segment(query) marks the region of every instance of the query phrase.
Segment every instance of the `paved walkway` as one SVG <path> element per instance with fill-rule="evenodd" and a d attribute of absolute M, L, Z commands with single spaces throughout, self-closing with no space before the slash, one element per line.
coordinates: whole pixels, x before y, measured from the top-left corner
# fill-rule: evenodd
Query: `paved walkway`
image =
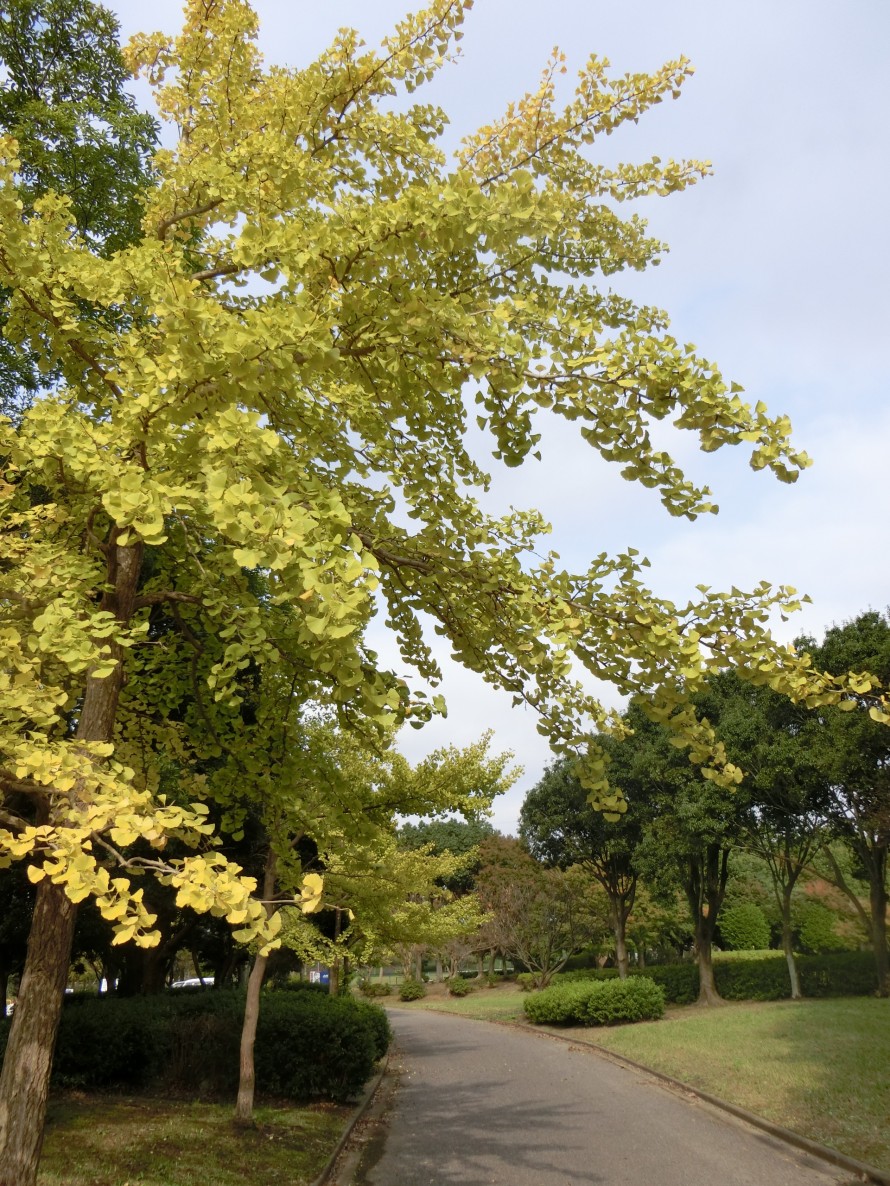
<path fill-rule="evenodd" d="M 850 1181 L 848 1176 L 694 1099 L 669 1090 L 653 1078 L 566 1043 L 522 1031 L 441 1014 L 391 1010 L 397 1045 L 389 1063 L 397 1075 L 387 1114 L 367 1141 L 355 1186 L 571 1186 L 599 1183 L 611 1186 L 825 1186 Z"/>

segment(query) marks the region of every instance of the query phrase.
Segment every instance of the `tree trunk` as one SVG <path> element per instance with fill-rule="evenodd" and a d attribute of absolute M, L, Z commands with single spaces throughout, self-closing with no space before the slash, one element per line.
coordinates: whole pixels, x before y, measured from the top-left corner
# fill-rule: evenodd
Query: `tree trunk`
<path fill-rule="evenodd" d="M 702 926 L 696 926 L 696 942 L 700 982 L 698 1004 L 708 1006 L 722 1004 L 723 1000 L 718 992 L 715 981 L 712 957 L 712 927 L 708 925 L 708 918 L 701 919 Z"/>
<path fill-rule="evenodd" d="M 616 961 L 619 977 L 622 981 L 628 977 L 629 965 L 626 936 L 626 914 L 623 908 L 623 902 L 610 897 L 610 905 L 609 909 L 615 941 L 616 955 Z"/>
<path fill-rule="evenodd" d="M 441 983 L 444 978 L 444 970 L 440 951 L 437 952 L 435 958 L 435 979 L 437 983 Z"/>
<path fill-rule="evenodd" d="M 253 1123 L 253 1109 L 255 1090 L 255 1071 L 254 1048 L 260 1009 L 261 990 L 269 957 L 258 955 L 254 962 L 248 982 L 240 1046 L 239 1073 L 239 1083 L 234 1117 L 236 1124 L 247 1126 Z M 273 908 L 271 901 L 274 895 L 276 876 L 276 855 L 270 847 L 267 853 L 263 886 L 263 896 L 267 915 L 271 915 Z"/>
<path fill-rule="evenodd" d="M 25 963 L 0 1080 L 0 1186 L 35 1186 L 42 1140 L 53 1055 L 69 967 L 76 910 L 61 888 L 43 879 L 38 886 Z M 107 644 L 118 664 L 112 673 L 99 680 L 88 673 L 75 741 L 112 742 L 124 675 L 125 649 L 112 640 Z M 142 542 L 125 547 L 117 546 L 115 527 L 105 548 L 107 585 L 99 607 L 114 614 L 119 623 L 128 625 L 133 615 L 144 551 Z M 53 823 L 51 808 L 46 807 L 44 822 Z"/>
<path fill-rule="evenodd" d="M 258 955 L 254 961 L 248 982 L 240 1046 L 239 1083 L 235 1112 L 235 1124 L 247 1126 L 253 1124 L 253 1109 L 255 1089 L 255 1068 L 254 1053 L 256 1033 L 259 1016 L 261 990 L 268 961 L 267 957 Z"/>
<path fill-rule="evenodd" d="M 43 1137 L 43 1131 L 53 1054 L 68 972 L 76 909 L 60 887 L 45 879 L 38 886 L 25 969 L 22 976 L 0 1080 L 0 1186 L 31 1186 L 35 1183 Z"/>
<path fill-rule="evenodd" d="M 329 967 L 329 984 L 328 989 L 329 995 L 334 996 L 339 995 L 340 987 L 340 967 L 341 963 L 340 956 L 335 952 Z M 335 906 L 335 916 L 334 939 L 335 944 L 339 940 L 341 933 L 341 909 Z"/>
<path fill-rule="evenodd" d="M 883 877 L 872 876 L 870 888 L 871 927 L 879 996 L 886 997 L 890 994 L 890 960 L 888 960 L 887 929 L 886 919 L 888 899 L 886 885 Z M 883 861 L 879 872 L 885 873 Z"/>
<path fill-rule="evenodd" d="M 803 996 L 800 983 L 799 973 L 793 949 L 793 939 L 791 913 L 791 886 L 782 894 L 782 945 L 788 967 L 792 1000 L 800 1000 Z"/>

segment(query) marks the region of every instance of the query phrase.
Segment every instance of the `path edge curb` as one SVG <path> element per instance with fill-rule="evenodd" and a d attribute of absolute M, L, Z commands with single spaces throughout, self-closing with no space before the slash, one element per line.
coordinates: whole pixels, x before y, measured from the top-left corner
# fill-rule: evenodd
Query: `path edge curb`
<path fill-rule="evenodd" d="M 355 1128 L 367 1111 L 387 1071 L 389 1059 L 389 1052 L 387 1052 L 369 1084 L 364 1088 L 363 1093 L 337 1144 L 320 1173 L 310 1184 L 310 1186 L 325 1186 L 328 1181 L 336 1163 L 352 1135 Z"/>
<path fill-rule="evenodd" d="M 580 1040 L 549 1029 L 541 1029 L 505 1020 L 461 1017 L 465 1020 L 472 1020 L 487 1024 L 498 1025 L 570 1044 L 583 1051 L 590 1051 L 653 1077 L 675 1089 L 691 1094 L 712 1106 L 728 1113 L 800 1150 L 856 1175 L 864 1181 L 882 1186 L 890 1186 L 890 1173 L 850 1157 L 830 1147 L 819 1143 L 723 1099 L 595 1043 Z M 428 1007 L 427 1011 L 446 1016 L 455 1016 L 453 1012 Z"/>
<path fill-rule="evenodd" d="M 528 1030 L 572 1045 L 581 1050 L 589 1050 L 655 1078 L 676 1089 L 692 1094 L 710 1105 L 728 1113 L 802 1151 L 808 1153 L 880 1186 L 890 1186 L 890 1174 L 786 1128 L 730 1102 L 597 1044 L 568 1037 L 547 1029 L 538 1031 Z M 508 1022 L 496 1022 L 517 1029 L 525 1029 Z"/>

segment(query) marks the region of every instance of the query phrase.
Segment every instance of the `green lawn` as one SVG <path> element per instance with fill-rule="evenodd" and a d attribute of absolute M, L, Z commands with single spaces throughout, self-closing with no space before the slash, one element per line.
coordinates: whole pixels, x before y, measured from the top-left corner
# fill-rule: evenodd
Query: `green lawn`
<path fill-rule="evenodd" d="M 83 1096 L 78 1093 L 52 1099 L 38 1182 L 39 1186 L 283 1186 L 306 1186 L 317 1177 L 340 1138 L 352 1109 L 323 1104 L 302 1108 L 286 1106 L 257 1108 L 255 1129 L 239 1130 L 232 1123 L 233 1105 L 161 1100 L 147 1097 Z"/>
<path fill-rule="evenodd" d="M 659 1022 L 601 1030 L 588 1030 L 578 1035 L 753 1111 L 782 1125 L 887 1171 L 890 1165 L 890 999 L 846 998 L 800 1002 L 734 1003 L 710 1011 L 692 1007 L 672 1010 L 669 1017 Z"/>
<path fill-rule="evenodd" d="M 890 1000 L 846 998 L 797 1002 L 732 1003 L 710 1010 L 695 1006 L 671 1008 L 663 1021 L 610 1028 L 560 1029 L 556 1031 L 577 1041 L 595 1043 L 734 1103 L 797 1132 L 890 1172 Z M 481 989 L 462 999 L 432 996 L 406 1007 L 435 1009 L 483 1019 L 509 1020 L 521 1018 L 525 994 L 507 987 L 491 990 Z"/>
<path fill-rule="evenodd" d="M 430 1009 L 486 1020 L 515 1020 L 524 1018 L 523 1004 L 528 995 L 512 987 L 490 989 L 481 988 L 462 998 L 446 996 L 441 986 L 431 986 L 427 997 L 415 1002 L 400 1002 L 396 996 L 385 1001 L 393 1007 L 411 1009 Z"/>

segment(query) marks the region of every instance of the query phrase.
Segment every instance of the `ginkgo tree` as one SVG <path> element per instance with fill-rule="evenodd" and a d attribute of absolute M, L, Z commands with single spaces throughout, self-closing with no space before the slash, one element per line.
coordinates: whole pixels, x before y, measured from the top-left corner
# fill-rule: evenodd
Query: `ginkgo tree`
<path fill-rule="evenodd" d="M 12 139 L 0 145 L 0 286 L 7 291 L 5 336 L 57 380 L 16 423 L 1 426 L 0 639 L 8 659 L 0 676 L 0 854 L 26 863 L 38 889 L 30 949 L 0 1084 L 0 1183 L 27 1186 L 35 1177 L 51 1056 L 77 900 L 91 894 L 122 937 L 152 943 L 152 919 L 120 866 L 158 875 L 265 943 L 273 938 L 254 886 L 215 849 L 202 799 L 203 773 L 179 714 L 185 695 L 235 705 L 251 672 L 286 664 L 305 673 L 346 721 L 423 720 L 433 707 L 367 649 L 365 627 L 380 604 L 405 662 L 422 683 L 439 675 L 422 623 L 430 616 L 460 662 L 538 711 L 539 726 L 559 752 L 574 754 L 593 800 L 613 815 L 623 806 L 587 736 L 612 718 L 582 685 L 577 668 L 647 697 L 651 713 L 673 729 L 709 778 L 733 783 L 741 777 L 687 700 L 712 670 L 728 666 L 813 704 L 840 699 L 844 685 L 772 641 L 765 624 L 771 611 L 796 604 L 790 589 L 712 593 L 679 607 L 646 588 L 636 554 L 596 555 L 585 572 L 563 572 L 555 554 L 536 554 L 545 523 L 532 511 L 487 516 L 474 496 L 489 480 L 466 442 L 472 400 L 497 460 L 517 466 L 536 451 L 535 416 L 544 411 L 573 420 L 596 452 L 657 493 L 670 513 L 694 518 L 714 505 L 650 439 L 650 422 L 665 419 L 696 434 L 705 450 L 748 441 L 754 465 L 790 482 L 807 460 L 790 446 L 788 420 L 746 403 L 711 364 L 671 337 L 664 315 L 614 292 L 616 273 L 646 267 L 661 251 L 638 217 L 619 215 L 624 200 L 682 190 L 707 171 L 696 161 L 599 166 L 595 141 L 678 91 L 692 68 L 682 58 L 651 74 L 610 78 L 605 61 L 589 59 L 566 106 L 557 103 L 558 55 L 536 88 L 447 157 L 438 142 L 447 118 L 435 105 L 405 100 L 454 54 L 468 0 L 436 0 L 371 51 L 347 30 L 312 64 L 266 70 L 256 47 L 257 16 L 243 0 L 189 0 L 180 36 L 142 35 L 129 46 L 129 63 L 149 80 L 168 138 L 152 160 L 139 240 L 103 256 L 77 229 L 70 201 L 51 190 L 29 203 Z M 197 846 L 191 858 L 164 858 L 172 836 Z M 221 645 L 206 672 L 194 657 L 210 638 Z"/>

